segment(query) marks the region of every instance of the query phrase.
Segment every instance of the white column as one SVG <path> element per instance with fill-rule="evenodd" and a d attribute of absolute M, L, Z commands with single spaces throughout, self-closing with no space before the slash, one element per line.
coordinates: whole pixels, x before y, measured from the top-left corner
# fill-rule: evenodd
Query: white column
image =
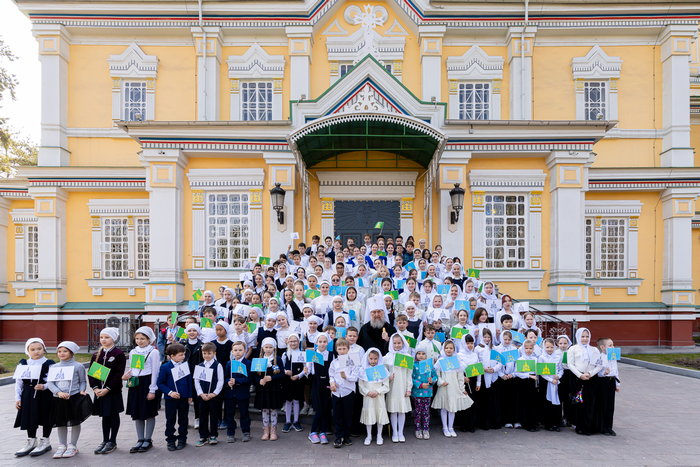
<path fill-rule="evenodd" d="M 36 299 L 35 304 L 42 307 L 59 307 L 66 302 L 66 221 L 65 217 L 67 194 L 62 188 L 54 187 L 37 187 L 29 189 L 29 193 L 34 201 L 38 232 L 38 281 L 35 289 Z"/>
<path fill-rule="evenodd" d="M 10 202 L 4 198 L 0 198 L 0 251 L 4 252 L 8 252 L 7 231 L 9 220 L 9 212 Z M 8 303 L 9 299 L 8 286 L 8 273 L 7 262 L 6 258 L 0 262 L 0 306 L 3 306 Z"/>
<path fill-rule="evenodd" d="M 400 232 L 402 237 L 406 238 L 409 236 L 413 235 L 413 218 L 414 202 L 414 198 L 402 198 L 400 204 Z"/>
<path fill-rule="evenodd" d="M 694 163 L 694 153 L 690 141 L 690 78 L 689 62 L 692 42 L 697 35 L 697 27 L 675 25 L 666 27 L 660 40 L 661 48 L 662 72 L 662 103 L 663 135 L 661 158 L 661 165 L 668 167 L 692 167 Z"/>
<path fill-rule="evenodd" d="M 587 188 L 587 165 L 593 160 L 590 152 L 553 151 L 546 160 L 550 172 L 549 185 L 551 196 L 550 219 L 550 299 L 557 304 L 575 304 L 579 310 L 587 300 L 587 287 L 584 280 L 585 266 L 583 249 L 585 192 Z"/>
<path fill-rule="evenodd" d="M 263 251 L 263 236 L 262 197 L 262 190 L 258 188 L 254 189 L 251 189 L 249 193 L 250 222 L 249 253 L 250 258 L 255 258 L 259 255 L 266 256 Z"/>
<path fill-rule="evenodd" d="M 183 181 L 186 158 L 180 149 L 144 149 L 141 154 L 141 159 L 147 170 L 146 189 L 149 193 L 150 227 L 150 276 L 146 284 L 146 311 L 175 311 L 176 304 L 184 299 L 184 290 L 182 264 L 183 250 Z"/>
<path fill-rule="evenodd" d="M 695 291 L 693 287 L 692 268 L 693 257 L 692 220 L 695 210 L 695 200 L 698 193 L 688 189 L 667 189 L 661 194 L 664 229 L 664 247 L 662 293 L 662 299 L 667 305 L 694 306 Z"/>
<path fill-rule="evenodd" d="M 532 54 L 535 35 L 537 28 L 532 26 L 524 27 L 509 27 L 506 41 L 508 46 L 508 59 L 510 71 L 510 120 L 527 120 L 532 119 Z"/>
<path fill-rule="evenodd" d="M 310 73 L 312 38 L 312 27 L 308 26 L 287 26 L 285 30 L 288 40 L 290 63 L 290 100 L 301 100 L 303 95 L 306 99 L 310 99 Z"/>
<path fill-rule="evenodd" d="M 67 124 L 68 63 L 69 59 L 70 36 L 64 26 L 56 24 L 34 24 L 33 33 L 37 40 L 42 73 L 41 80 L 42 85 L 41 94 L 42 101 L 41 108 L 41 143 L 39 148 L 38 161 L 38 166 L 62 166 L 69 165 L 69 155 L 66 130 Z"/>
<path fill-rule="evenodd" d="M 321 198 L 321 238 L 325 238 L 326 236 L 335 237 L 334 230 L 334 198 Z"/>
<path fill-rule="evenodd" d="M 443 69 L 442 60 L 442 41 L 446 31 L 446 26 L 419 26 L 419 33 L 421 60 L 421 71 L 422 89 L 421 98 L 426 101 L 430 101 L 434 99 L 438 102 L 443 101 L 441 89 Z"/>
<path fill-rule="evenodd" d="M 220 101 L 219 97 L 221 54 L 223 43 L 220 27 L 193 27 L 191 30 L 195 44 L 197 59 L 197 120 L 220 120 Z"/>

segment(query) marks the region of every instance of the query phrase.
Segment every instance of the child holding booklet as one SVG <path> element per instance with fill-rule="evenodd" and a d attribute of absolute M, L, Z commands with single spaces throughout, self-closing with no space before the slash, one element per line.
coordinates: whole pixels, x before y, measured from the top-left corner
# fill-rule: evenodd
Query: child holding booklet
<path fill-rule="evenodd" d="M 439 356 L 441 357 L 434 366 L 438 377 L 438 388 L 431 407 L 440 410 L 443 429 L 443 433 L 445 437 L 457 437 L 453 427 L 454 424 L 455 414 L 459 411 L 468 409 L 473 403 L 472 399 L 468 396 L 465 387 L 465 383 L 464 370 L 466 366 L 463 360 L 457 356 L 455 342 L 451 339 L 447 339 Z M 456 359 L 456 364 L 451 362 Z"/>
<path fill-rule="evenodd" d="M 243 433 L 243 442 L 250 442 L 250 419 L 249 412 L 250 390 L 250 361 L 244 357 L 247 351 L 246 342 L 240 341 L 235 341 L 232 347 L 230 361 L 226 363 L 225 374 L 228 383 L 224 385 L 225 420 L 227 427 L 227 442 L 231 443 L 235 442 L 235 433 L 237 426 L 234 418 L 237 407 L 239 411 L 241 429 Z"/>
<path fill-rule="evenodd" d="M 516 401 L 518 409 L 518 415 L 519 421 L 526 430 L 531 432 L 538 431 L 537 424 L 538 411 L 539 407 L 538 388 L 538 377 L 536 374 L 536 363 L 537 357 L 534 351 L 535 344 L 531 340 L 526 340 L 523 345 L 522 349 L 522 354 L 518 359 L 518 361 L 536 362 L 529 365 L 530 369 L 526 371 L 516 371 L 515 375 L 518 379 Z"/>
<path fill-rule="evenodd" d="M 252 379 L 256 387 L 255 403 L 254 401 L 255 408 L 262 410 L 263 434 L 260 440 L 270 440 L 274 441 L 278 439 L 276 430 L 278 410 L 282 407 L 283 400 L 282 389 L 282 378 L 284 377 L 283 366 L 281 358 L 276 356 L 276 339 L 272 337 L 267 337 L 261 341 L 260 358 L 265 360 L 265 372 L 253 371 Z"/>
<path fill-rule="evenodd" d="M 370 445 L 372 440 L 372 428 L 376 423 L 377 427 L 377 433 L 376 442 L 378 446 L 383 444 L 382 432 L 383 426 L 389 422 L 386 410 L 385 395 L 390 389 L 388 373 L 384 378 L 376 380 L 370 380 L 367 369 L 371 371 L 377 367 L 382 366 L 382 357 L 380 351 L 375 347 L 370 347 L 363 357 L 359 378 L 359 390 L 363 397 L 363 404 L 360 422 L 366 426 L 367 435 L 364 441 L 365 446 Z"/>
<path fill-rule="evenodd" d="M 314 410 L 314 414 L 312 422 L 311 431 L 308 437 L 312 444 L 328 444 L 326 433 L 330 427 L 332 400 L 329 385 L 329 370 L 331 362 L 333 359 L 333 353 L 328 350 L 328 346 L 331 341 L 331 337 L 326 333 L 320 333 L 316 339 L 316 350 L 323 358 L 323 364 L 311 362 L 307 362 L 311 384 L 311 392 L 312 406 Z"/>
<path fill-rule="evenodd" d="M 544 352 L 539 357 L 538 362 L 545 363 L 555 364 L 556 371 L 555 374 L 541 376 L 540 384 L 545 386 L 545 395 L 543 403 L 543 410 L 542 419 L 544 427 L 548 431 L 560 432 L 561 416 L 562 413 L 558 387 L 560 383 L 563 373 L 563 369 L 561 365 L 561 357 L 555 351 L 555 343 L 553 339 L 548 338 L 543 341 Z"/>
<path fill-rule="evenodd" d="M 335 343 L 336 352 L 339 356 L 330 363 L 329 374 L 330 389 L 332 394 L 333 414 L 335 425 L 335 436 L 334 447 L 338 448 L 351 445 L 350 433 L 352 425 L 356 383 L 359 375 L 359 367 L 349 356 L 350 343 L 345 339 L 340 337 Z"/>
<path fill-rule="evenodd" d="M 109 369 L 106 380 L 102 380 L 88 376 L 88 382 L 94 393 L 93 414 L 102 417 L 102 424 L 103 442 L 95 449 L 94 454 L 109 454 L 117 448 L 116 440 L 120 425 L 120 413 L 124 411 L 124 406 L 122 396 L 122 383 L 121 378 L 126 366 L 126 355 L 115 346 L 119 339 L 119 330 L 115 328 L 105 328 L 100 333 L 101 349 L 92 356 L 91 363 L 95 362 Z"/>
<path fill-rule="evenodd" d="M 429 342 L 423 341 L 417 345 L 416 350 L 414 368 L 412 374 L 413 385 L 412 390 L 415 405 L 414 414 L 414 419 L 416 431 L 415 435 L 417 439 L 429 439 L 430 419 L 430 405 L 433 394 L 433 385 L 437 380 L 437 374 L 434 369 L 432 360 L 428 360 L 428 353 L 431 346 Z M 423 361 L 428 361 L 427 369 L 420 366 Z"/>
<path fill-rule="evenodd" d="M 45 357 L 46 349 L 42 338 L 35 337 L 27 340 L 25 344 L 25 353 L 28 358 L 20 360 L 19 365 L 27 367 L 20 378 L 16 378 L 15 389 L 15 406 L 18 412 L 15 421 L 14 427 L 27 431 L 28 438 L 25 447 L 14 453 L 16 457 L 23 457 L 29 455 L 36 457 L 50 451 L 51 447 L 49 439 L 52 427 L 50 416 L 50 411 L 52 395 L 47 389 L 46 379 L 48 375 L 49 367 L 56 362 Z M 42 439 L 37 443 L 37 431 L 39 426 L 42 426 Z M 24 377 L 28 371 L 30 378 Z"/>
<path fill-rule="evenodd" d="M 189 404 L 192 400 L 194 393 L 192 378 L 185 356 L 186 349 L 182 344 L 176 343 L 167 347 L 166 352 L 171 359 L 160 367 L 157 383 L 158 389 L 164 394 L 165 404 L 166 427 L 165 432 L 167 447 L 168 451 L 182 450 L 186 446 Z M 179 426 L 176 436 L 176 422 Z"/>
<path fill-rule="evenodd" d="M 601 434 L 609 436 L 616 436 L 613 426 L 615 403 L 615 393 L 620 391 L 620 384 L 617 360 L 607 358 L 607 350 L 614 348 L 613 340 L 609 338 L 602 338 L 597 341 L 598 348 L 601 354 L 602 368 L 598 373 L 597 395 L 598 429 Z"/>
<path fill-rule="evenodd" d="M 288 432 L 293 428 L 296 432 L 304 431 L 299 421 L 300 409 L 301 404 L 304 400 L 305 377 L 308 372 L 305 362 L 304 352 L 300 348 L 301 342 L 298 334 L 292 332 L 287 339 L 287 348 L 282 357 L 286 377 L 285 386 L 285 412 L 286 422 L 282 429 L 283 434 Z"/>
<path fill-rule="evenodd" d="M 47 387 L 54 396 L 51 408 L 51 419 L 57 430 L 59 441 L 59 445 L 52 458 L 69 458 L 75 456 L 78 452 L 77 444 L 81 430 L 81 425 L 92 413 L 92 404 L 86 394 L 87 384 L 87 379 L 85 367 L 74 360 L 74 355 L 79 351 L 80 347 L 72 341 L 63 341 L 57 347 L 57 356 L 60 361 L 49 367 L 49 373 Z M 70 442 L 68 442 L 68 426 L 72 427 Z M 65 378 L 60 377 L 63 373 Z"/>
<path fill-rule="evenodd" d="M 396 333 L 390 337 L 390 351 L 385 355 L 383 360 L 389 372 L 390 389 L 386 397 L 386 405 L 390 418 L 392 433 L 392 442 L 405 442 L 404 429 L 406 413 L 411 412 L 411 404 L 410 399 L 413 382 L 412 379 L 412 370 L 406 367 L 399 366 L 395 365 L 396 358 L 401 359 L 401 354 L 411 359 L 411 349 L 403 335 Z"/>
<path fill-rule="evenodd" d="M 200 447 L 206 444 L 214 445 L 218 443 L 218 427 L 221 410 L 221 400 L 219 396 L 223 388 L 224 379 L 223 368 L 222 364 L 217 361 L 215 357 L 216 353 L 216 345 L 210 342 L 203 344 L 202 349 L 203 362 L 196 366 L 193 376 L 196 395 L 200 400 L 200 425 L 199 429 L 200 439 L 195 446 Z M 211 376 L 207 375 L 207 370 L 211 370 Z"/>

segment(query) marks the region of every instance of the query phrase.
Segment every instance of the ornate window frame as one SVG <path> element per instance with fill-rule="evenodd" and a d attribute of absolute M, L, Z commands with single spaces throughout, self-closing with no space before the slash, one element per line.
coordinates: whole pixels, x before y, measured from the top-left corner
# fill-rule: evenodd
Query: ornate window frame
<path fill-rule="evenodd" d="M 586 218 L 592 218 L 594 231 L 592 240 L 593 246 L 593 272 L 595 276 L 600 264 L 601 219 L 605 217 L 626 218 L 627 222 L 625 245 L 625 268 L 626 274 L 624 278 L 587 278 L 586 280 L 594 290 L 594 295 L 602 295 L 602 288 L 627 288 L 627 295 L 637 295 L 643 279 L 638 278 L 638 222 L 643 204 L 640 200 L 587 200 L 585 203 L 584 214 Z"/>
<path fill-rule="evenodd" d="M 230 119 L 236 121 L 243 120 L 241 93 L 241 81 L 272 82 L 272 120 L 282 120 L 282 81 L 284 76 L 285 60 L 284 55 L 270 55 L 258 44 L 254 44 L 241 56 L 230 56 L 227 61 L 230 86 Z"/>
<path fill-rule="evenodd" d="M 91 218 L 92 258 L 92 277 L 86 281 L 92 290 L 93 296 L 103 296 L 103 289 L 127 289 L 130 296 L 135 296 L 137 288 L 145 288 L 144 283 L 149 278 L 136 278 L 136 271 L 137 241 L 136 226 L 138 218 L 149 218 L 150 210 L 149 199 L 145 198 L 135 199 L 91 199 L 88 203 L 88 207 Z M 104 278 L 103 263 L 103 257 L 105 250 L 103 243 L 103 227 L 105 218 L 127 218 L 128 266 L 128 278 Z"/>
<path fill-rule="evenodd" d="M 460 57 L 447 57 L 447 73 L 449 93 L 448 115 L 450 119 L 459 119 L 459 84 L 467 82 L 472 83 L 489 83 L 489 120 L 501 120 L 501 85 L 503 77 L 504 58 L 500 56 L 490 56 L 478 46 L 474 45 Z"/>
<path fill-rule="evenodd" d="M 594 45 L 584 57 L 576 57 L 572 59 L 572 73 L 575 86 L 576 120 L 586 120 L 585 111 L 585 94 L 584 90 L 586 82 L 605 82 L 606 100 L 606 113 L 604 120 L 618 120 L 618 95 L 617 82 L 620 77 L 623 60 L 619 57 L 610 56 L 598 45 Z"/>
<path fill-rule="evenodd" d="M 472 199 L 472 267 L 478 269 L 484 269 L 486 250 L 484 233 L 486 224 L 485 205 L 485 195 L 490 194 L 514 194 L 526 196 L 526 210 L 527 214 L 526 229 L 526 261 L 530 268 L 517 270 L 507 269 L 484 270 L 482 276 L 488 279 L 504 282 L 528 282 L 528 290 L 533 291 L 541 290 L 544 273 L 542 258 L 542 194 L 545 186 L 546 174 L 541 170 L 471 170 L 469 176 Z"/>
<path fill-rule="evenodd" d="M 11 282 L 12 286 L 15 290 L 15 294 L 19 297 L 25 296 L 27 289 L 33 289 L 37 283 L 38 279 L 28 279 L 27 262 L 27 236 L 29 227 L 38 227 L 38 218 L 36 217 L 34 209 L 15 209 L 9 212 L 15 227 L 15 280 Z"/>
<path fill-rule="evenodd" d="M 131 43 L 122 54 L 113 55 L 108 59 L 110 74 L 112 81 L 112 120 L 125 120 L 124 105 L 125 96 L 124 91 L 124 83 L 131 81 L 142 81 L 146 83 L 146 114 L 142 120 L 155 120 L 155 84 L 157 76 L 158 60 L 157 56 L 146 55 L 136 43 Z"/>

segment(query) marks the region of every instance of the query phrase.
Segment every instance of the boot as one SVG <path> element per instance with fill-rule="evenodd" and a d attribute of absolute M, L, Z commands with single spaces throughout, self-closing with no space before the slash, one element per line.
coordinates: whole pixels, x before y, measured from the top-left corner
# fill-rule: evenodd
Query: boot
<path fill-rule="evenodd" d="M 266 426 L 264 427 L 263 428 L 263 435 L 261 436 L 261 440 L 269 440 L 270 438 L 270 427 Z"/>
<path fill-rule="evenodd" d="M 35 457 L 39 456 L 48 452 L 52 449 L 49 438 L 41 438 L 36 448 L 31 452 L 30 457 Z"/>
<path fill-rule="evenodd" d="M 23 457 L 27 455 L 33 450 L 34 450 L 37 445 L 37 438 L 28 438 L 26 444 L 23 448 L 13 454 L 17 457 Z"/>
<path fill-rule="evenodd" d="M 270 427 L 270 432 L 269 439 L 273 441 L 275 441 L 278 439 L 276 425 L 274 425 Z"/>

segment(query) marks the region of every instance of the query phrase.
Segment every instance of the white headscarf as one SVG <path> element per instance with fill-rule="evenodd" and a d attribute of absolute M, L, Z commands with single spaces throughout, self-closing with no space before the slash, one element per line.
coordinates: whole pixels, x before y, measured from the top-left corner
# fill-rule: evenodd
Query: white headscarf
<path fill-rule="evenodd" d="M 37 337 L 33 337 L 28 339 L 25 344 L 25 353 L 28 357 L 29 356 L 29 352 L 28 350 L 29 346 L 33 343 L 40 343 L 44 349 L 45 353 L 46 351 L 46 347 L 44 342 L 41 338 Z"/>
<path fill-rule="evenodd" d="M 274 365 L 275 360 L 276 356 L 277 343 L 275 339 L 271 337 L 267 337 L 262 340 L 260 347 L 260 358 L 267 358 L 268 362 L 268 366 Z M 273 345 L 273 351 L 272 355 L 268 357 L 264 357 L 263 351 L 263 347 L 267 345 Z"/>
<path fill-rule="evenodd" d="M 141 326 L 135 331 L 135 335 L 139 333 L 145 335 L 149 340 L 150 344 L 152 344 L 156 341 L 156 337 L 154 332 L 152 328 L 147 326 Z"/>
<path fill-rule="evenodd" d="M 452 356 L 456 356 L 459 362 L 459 371 L 463 372 L 466 367 L 466 363 L 464 358 L 457 350 L 457 344 L 454 339 L 450 338 L 444 342 L 440 351 L 440 358 L 435 364 L 434 369 L 442 371 L 441 367 L 438 361 L 443 358 L 449 358 L 445 352 L 445 348 L 448 343 L 452 342 L 455 348 L 455 351 Z"/>
<path fill-rule="evenodd" d="M 201 335 L 201 329 L 199 325 L 195 323 L 191 323 L 187 325 L 185 330 L 188 331 L 191 329 L 196 329 L 199 335 L 200 333 Z"/>
<path fill-rule="evenodd" d="M 383 364 L 383 358 L 379 349 L 375 347 L 372 347 L 367 350 L 364 355 L 362 359 L 362 370 L 359 375 L 359 378 L 363 380 L 368 381 L 366 373 L 366 369 L 371 367 L 369 363 L 369 356 L 372 352 L 376 352 L 378 356 L 378 361 L 376 366 L 379 366 Z"/>
<path fill-rule="evenodd" d="M 108 327 L 101 330 L 99 334 L 104 334 L 109 335 L 112 339 L 114 344 L 118 343 L 119 337 L 119 329 L 117 328 L 112 327 Z"/>
<path fill-rule="evenodd" d="M 557 336 L 556 340 L 557 344 L 560 338 L 564 338 L 567 340 L 569 348 L 570 346 L 571 348 L 572 343 L 571 339 L 566 334 L 562 334 Z"/>
<path fill-rule="evenodd" d="M 63 347 L 69 350 L 74 354 L 78 353 L 80 349 L 80 347 L 75 343 L 71 341 L 63 341 L 57 345 L 57 349 L 61 347 Z"/>
<path fill-rule="evenodd" d="M 215 323 L 215 326 L 213 327 L 220 326 L 226 330 L 226 335 L 228 336 L 230 333 L 230 325 L 224 321 L 218 321 L 219 322 Z"/>
<path fill-rule="evenodd" d="M 403 335 L 399 333 L 395 333 L 390 336 L 389 343 L 389 350 L 385 356 L 390 356 L 389 364 L 393 364 L 393 358 L 396 353 L 400 353 L 405 354 L 411 356 L 411 349 L 407 341 Z M 400 337 L 402 344 L 402 348 L 396 352 L 393 348 L 394 335 Z"/>
<path fill-rule="evenodd" d="M 595 347 L 590 345 L 592 339 L 592 335 L 588 328 L 579 328 L 576 332 L 575 336 L 576 338 L 576 345 L 580 345 L 583 350 L 582 354 L 584 359 L 589 362 L 592 362 L 596 360 L 596 356 L 590 354 L 596 350 Z M 581 337 L 584 332 L 588 332 L 590 337 L 589 344 L 585 345 L 581 343 Z"/>

